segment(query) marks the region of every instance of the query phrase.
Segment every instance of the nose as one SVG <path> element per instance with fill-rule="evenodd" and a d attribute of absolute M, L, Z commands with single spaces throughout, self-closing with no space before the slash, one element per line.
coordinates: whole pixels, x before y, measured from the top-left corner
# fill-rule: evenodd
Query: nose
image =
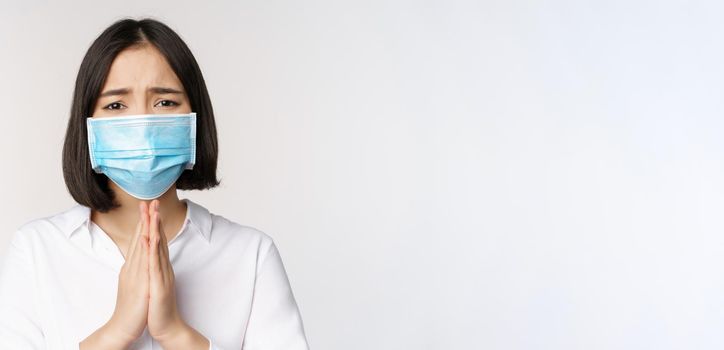
<path fill-rule="evenodd" d="M 153 114 L 152 101 L 150 101 L 148 97 L 145 93 L 145 89 L 136 88 L 138 89 L 134 89 L 134 100 L 133 107 L 128 110 L 129 114 L 133 114 L 137 115 L 144 114 Z"/>

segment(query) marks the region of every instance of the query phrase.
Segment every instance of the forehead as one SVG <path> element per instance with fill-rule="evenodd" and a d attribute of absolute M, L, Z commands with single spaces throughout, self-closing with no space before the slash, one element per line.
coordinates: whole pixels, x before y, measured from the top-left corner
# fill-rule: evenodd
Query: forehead
<path fill-rule="evenodd" d="M 181 83 L 166 59 L 160 51 L 154 46 L 150 44 L 142 44 L 133 46 L 122 50 L 115 58 L 112 63 L 105 83 L 104 88 L 121 88 L 138 86 L 142 87 L 159 85 L 164 86 L 181 88 Z"/>

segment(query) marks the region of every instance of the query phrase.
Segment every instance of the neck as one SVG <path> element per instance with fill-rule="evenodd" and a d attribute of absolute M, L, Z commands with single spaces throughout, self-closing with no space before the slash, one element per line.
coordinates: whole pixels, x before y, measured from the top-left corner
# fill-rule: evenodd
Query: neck
<path fill-rule="evenodd" d="M 99 226 L 110 236 L 115 240 L 130 241 L 135 233 L 136 227 L 140 217 L 139 202 L 143 201 L 135 198 L 124 191 L 110 180 L 109 184 L 115 195 L 115 200 L 120 206 L 105 213 L 92 210 L 91 216 L 91 220 Z M 165 233 L 169 240 L 174 236 L 181 227 L 186 216 L 186 204 L 178 198 L 175 184 L 160 197 L 156 198 L 159 202 L 159 211 Z M 151 199 L 144 202 L 150 203 Z"/>

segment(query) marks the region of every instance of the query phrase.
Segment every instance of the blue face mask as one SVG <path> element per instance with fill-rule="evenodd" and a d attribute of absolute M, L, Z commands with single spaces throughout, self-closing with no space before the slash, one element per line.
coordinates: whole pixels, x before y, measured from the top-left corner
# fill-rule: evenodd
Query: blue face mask
<path fill-rule="evenodd" d="M 162 114 L 91 118 L 87 118 L 88 143 L 92 168 L 95 172 L 104 174 L 126 192 L 139 199 L 148 200 L 159 197 L 169 189 L 186 169 L 192 169 L 195 162 L 196 140 L 196 112 L 187 114 Z"/>

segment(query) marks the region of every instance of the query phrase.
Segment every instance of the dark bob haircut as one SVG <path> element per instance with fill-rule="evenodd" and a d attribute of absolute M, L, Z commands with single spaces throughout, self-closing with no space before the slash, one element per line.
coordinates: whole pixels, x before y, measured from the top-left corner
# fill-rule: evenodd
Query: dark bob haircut
<path fill-rule="evenodd" d="M 215 124 L 211 101 L 200 69 L 193 55 L 182 39 L 168 26 L 154 19 L 121 19 L 105 29 L 91 45 L 85 55 L 80 66 L 75 85 L 72 104 L 63 148 L 62 163 L 64 179 L 69 192 L 76 202 L 104 213 L 120 206 L 115 200 L 113 191 L 109 188 L 109 178 L 104 174 L 95 173 L 91 166 L 87 139 L 86 118 L 91 116 L 113 61 L 118 54 L 125 49 L 140 44 L 148 43 L 154 46 L 162 53 L 181 82 L 189 99 L 192 111 L 197 113 L 196 161 L 193 169 L 184 171 L 176 182 L 176 188 L 184 190 L 213 188 L 219 184 L 216 175 L 218 148 Z"/>

